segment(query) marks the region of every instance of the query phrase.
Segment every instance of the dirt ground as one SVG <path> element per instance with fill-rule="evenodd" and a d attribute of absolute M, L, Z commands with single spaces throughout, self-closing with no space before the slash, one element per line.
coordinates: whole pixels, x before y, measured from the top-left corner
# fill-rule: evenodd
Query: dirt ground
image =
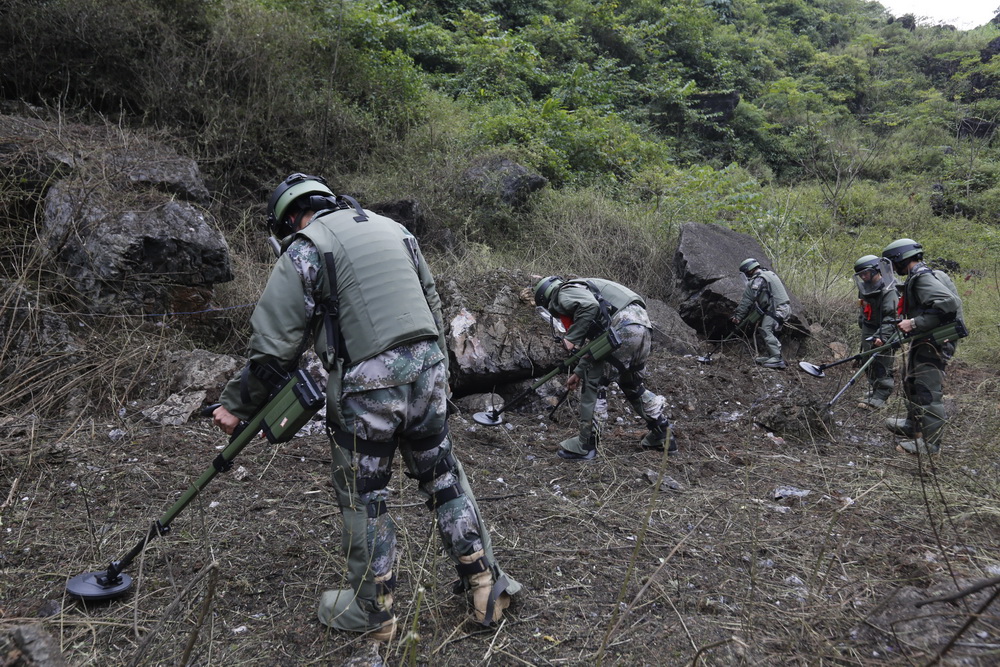
<path fill-rule="evenodd" d="M 135 588 L 121 599 L 84 606 L 65 595 L 67 580 L 123 556 L 226 444 L 206 419 L 178 427 L 151 427 L 129 413 L 107 422 L 77 421 L 71 427 L 7 419 L 0 441 L 0 665 L 32 664 L 11 636 L 16 626 L 41 626 L 72 665 L 282 665 L 397 664 L 420 665 L 884 665 L 927 664 L 942 651 L 944 665 L 992 665 L 1000 663 L 1000 625 L 995 584 L 950 603 L 915 604 L 1000 575 L 1000 470 L 997 463 L 997 376 L 954 361 L 945 386 L 952 416 L 942 456 L 930 460 L 899 454 L 880 422 L 903 411 L 898 394 L 879 414 L 865 413 L 854 406 L 864 389 L 856 385 L 837 403 L 827 424 L 806 412 L 827 402 L 853 373 L 846 363 L 817 380 L 791 365 L 784 372 L 755 368 L 751 351 L 733 345 L 709 364 L 653 350 L 648 385 L 667 396 L 681 451 L 668 459 L 637 447 L 644 430 L 619 394 L 612 392 L 610 424 L 595 462 L 566 462 L 555 456 L 559 441 L 575 431 L 574 405 L 563 405 L 550 421 L 540 405 L 508 415 L 500 428 L 475 425 L 468 412 L 451 417 L 452 437 L 490 526 L 498 559 L 524 587 L 498 629 L 483 629 L 468 622 L 468 602 L 450 591 L 455 576 L 412 480 L 396 469 L 390 511 L 400 528 L 397 605 L 402 631 L 388 646 L 324 629 L 314 617 L 320 591 L 345 585 L 338 512 L 328 477 L 329 452 L 325 436 L 306 436 L 277 447 L 261 441 L 243 451 L 234 469 L 217 478 L 132 565 Z M 812 362 L 830 361 L 814 344 Z"/>

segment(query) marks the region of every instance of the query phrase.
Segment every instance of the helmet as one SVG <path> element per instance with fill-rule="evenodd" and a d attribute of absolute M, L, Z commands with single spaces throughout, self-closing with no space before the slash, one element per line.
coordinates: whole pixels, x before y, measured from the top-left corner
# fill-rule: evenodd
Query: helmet
<path fill-rule="evenodd" d="M 272 234 L 281 239 L 295 231 L 287 218 L 289 214 L 304 210 L 320 210 L 334 205 L 336 196 L 328 186 L 322 177 L 293 173 L 286 178 L 273 192 L 269 198 L 267 210 L 267 225 Z M 292 203 L 307 195 L 311 196 L 301 201 L 298 207 L 291 207 Z"/>
<path fill-rule="evenodd" d="M 748 275 L 754 270 L 761 266 L 757 260 L 753 258 L 746 258 L 739 266 L 739 270 L 744 274 Z"/>
<path fill-rule="evenodd" d="M 921 244 L 909 238 L 902 238 L 894 241 L 887 246 L 882 252 L 882 256 L 888 259 L 894 264 L 900 263 L 906 260 L 914 258 L 920 260 L 923 256 L 923 248 Z"/>
<path fill-rule="evenodd" d="M 564 280 L 561 276 L 549 276 L 538 281 L 534 288 L 534 298 L 536 306 L 547 307 L 554 291 L 563 284 Z"/>
<path fill-rule="evenodd" d="M 858 273 L 864 270 L 875 269 L 880 262 L 880 258 L 874 255 L 865 255 L 857 260 L 854 265 L 854 272 Z"/>

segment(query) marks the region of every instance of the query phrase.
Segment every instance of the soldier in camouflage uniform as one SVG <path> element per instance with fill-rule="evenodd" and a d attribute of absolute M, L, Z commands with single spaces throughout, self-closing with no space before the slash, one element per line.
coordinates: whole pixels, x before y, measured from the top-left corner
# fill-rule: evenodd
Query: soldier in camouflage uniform
<path fill-rule="evenodd" d="M 873 255 L 866 255 L 856 261 L 854 267 L 854 278 L 858 291 L 858 324 L 862 334 L 861 352 L 866 352 L 875 347 L 880 347 L 896 334 L 895 324 L 897 313 L 898 296 L 894 277 L 889 262 Z M 869 394 L 857 404 L 859 408 L 872 410 L 882 408 L 894 388 L 895 347 L 891 346 L 874 355 L 866 370 L 869 387 Z"/>
<path fill-rule="evenodd" d="M 573 460 L 591 460 L 595 458 L 601 430 L 607 418 L 606 387 L 615 379 L 635 411 L 644 419 L 649 430 L 640 443 L 644 449 L 661 451 L 669 438 L 668 453 L 677 452 L 677 445 L 664 412 L 665 399 L 644 387 L 644 369 L 651 350 L 651 324 L 641 297 L 618 283 L 598 278 L 564 281 L 560 276 L 550 276 L 539 281 L 534 288 L 535 303 L 568 325 L 563 344 L 569 353 L 610 329 L 620 344 L 605 358 L 597 360 L 587 356 L 577 365 L 567 382 L 567 389 L 571 391 L 580 386 L 579 434 L 562 442 L 558 454 L 561 458 Z"/>
<path fill-rule="evenodd" d="M 395 525 L 386 507 L 394 454 L 398 448 L 408 474 L 416 480 L 429 508 L 435 512 L 444 547 L 456 566 L 465 590 L 471 592 L 476 620 L 487 626 L 497 622 L 520 585 L 499 568 L 493 555 L 490 538 L 462 466 L 453 453 L 446 422 L 448 367 L 439 297 L 432 276 L 414 238 L 399 223 L 362 209 L 351 198 L 335 196 L 320 177 L 292 174 L 273 192 L 268 205 L 268 223 L 283 249 L 254 312 L 248 368 L 226 386 L 213 419 L 227 434 L 262 407 L 276 381 L 294 369 L 309 340 L 330 376 L 326 387 L 328 430 L 331 439 L 332 477 L 343 521 L 342 544 L 347 561 L 349 588 L 323 592 L 317 613 L 321 622 L 340 630 L 370 633 L 371 638 L 389 641 L 396 630 L 396 616 L 392 613 L 396 555 Z"/>
<path fill-rule="evenodd" d="M 748 315 L 752 309 L 756 309 L 763 315 L 759 328 L 768 354 L 754 359 L 756 363 L 766 368 L 783 369 L 787 367 L 781 352 L 781 343 L 778 337 L 784 322 L 791 313 L 790 300 L 781 281 L 774 272 L 763 268 L 755 258 L 748 258 L 740 264 L 739 269 L 748 279 L 741 301 L 730 320 L 738 326 Z"/>
<path fill-rule="evenodd" d="M 889 430 L 906 438 L 898 442 L 898 450 L 912 454 L 937 454 L 940 450 L 943 428 L 948 419 L 943 402 L 943 381 L 946 364 L 955 353 L 957 340 L 939 340 L 919 336 L 949 322 L 963 322 L 962 302 L 953 281 L 945 272 L 930 269 L 923 261 L 923 246 L 910 238 L 895 240 L 884 249 L 882 256 L 891 261 L 895 272 L 906 277 L 898 307 L 901 318 L 898 327 L 911 340 L 906 358 L 903 388 L 907 403 L 907 414 L 905 418 L 890 418 L 885 421 Z"/>

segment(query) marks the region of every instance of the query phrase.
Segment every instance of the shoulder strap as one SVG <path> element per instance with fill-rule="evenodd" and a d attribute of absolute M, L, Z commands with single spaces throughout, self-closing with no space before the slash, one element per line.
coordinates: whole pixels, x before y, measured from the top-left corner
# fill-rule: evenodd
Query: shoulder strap
<path fill-rule="evenodd" d="M 327 252 L 323 255 L 328 279 L 329 295 L 323 303 L 317 305 L 316 316 L 323 317 L 326 336 L 327 350 L 332 352 L 334 359 L 343 358 L 346 366 L 349 362 L 349 357 L 339 324 L 339 293 L 333 252 Z"/>

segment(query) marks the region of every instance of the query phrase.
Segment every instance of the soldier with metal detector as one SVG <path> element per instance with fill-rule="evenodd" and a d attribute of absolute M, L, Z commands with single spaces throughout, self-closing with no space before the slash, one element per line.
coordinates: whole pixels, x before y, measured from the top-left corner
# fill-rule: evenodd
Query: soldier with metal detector
<path fill-rule="evenodd" d="M 755 358 L 755 363 L 766 368 L 777 369 L 786 369 L 786 364 L 782 357 L 781 344 L 778 335 L 791 312 L 790 299 L 781 281 L 773 271 L 764 269 L 755 258 L 747 258 L 740 264 L 739 269 L 748 280 L 741 301 L 731 319 L 734 324 L 738 325 L 747 318 L 752 309 L 756 309 L 763 315 L 759 329 L 762 335 L 768 354 Z"/>
<path fill-rule="evenodd" d="M 886 426 L 893 432 L 906 438 L 898 442 L 898 450 L 912 454 L 937 454 L 940 450 L 943 428 L 947 420 L 942 389 L 945 366 L 955 351 L 958 338 L 966 335 L 961 301 L 954 283 L 946 273 L 930 269 L 923 261 L 923 246 L 912 239 L 904 238 L 891 242 L 881 254 L 891 262 L 896 274 L 906 276 L 898 308 L 901 319 L 897 326 L 911 341 L 905 363 L 903 387 L 907 403 L 907 417 L 886 419 Z M 949 323 L 955 323 L 955 334 L 951 336 L 920 336 Z"/>
<path fill-rule="evenodd" d="M 644 387 L 644 370 L 651 348 L 651 324 L 642 298 L 630 289 L 612 281 L 596 278 L 565 280 L 559 276 L 549 276 L 538 281 L 533 290 L 535 304 L 544 308 L 553 315 L 564 320 L 567 326 L 563 344 L 567 351 L 574 352 L 583 346 L 585 341 L 607 337 L 608 345 L 598 346 L 600 351 L 583 357 L 567 380 L 567 389 L 571 391 L 580 386 L 579 434 L 562 442 L 558 454 L 561 458 L 573 460 L 591 460 L 595 458 L 601 429 L 606 418 L 606 387 L 615 379 L 634 410 L 644 419 L 649 430 L 640 443 L 644 449 L 662 451 L 666 444 L 669 453 L 677 451 L 677 444 L 664 411 L 666 399 Z"/>
<path fill-rule="evenodd" d="M 898 296 L 891 264 L 887 259 L 867 254 L 854 263 L 854 279 L 858 292 L 858 324 L 862 333 L 861 352 L 883 346 L 896 331 Z M 890 346 L 874 355 L 866 370 L 869 387 L 868 395 L 858 403 L 858 407 L 865 409 L 878 409 L 884 406 L 894 387 L 895 348 Z"/>
<path fill-rule="evenodd" d="M 321 177 L 293 174 L 276 188 L 268 202 L 268 224 L 281 252 L 251 319 L 250 361 L 245 371 L 227 385 L 213 416 L 216 424 L 228 434 L 253 415 L 269 394 L 269 387 L 292 371 L 310 339 L 330 378 L 326 388 L 327 422 L 333 462 L 332 477 L 343 522 L 342 544 L 347 562 L 349 588 L 323 592 L 318 608 L 319 621 L 342 631 L 369 633 L 370 638 L 389 641 L 397 628 L 393 607 L 396 552 L 395 524 L 386 509 L 387 490 L 397 449 L 435 515 L 444 546 L 455 565 L 464 591 L 471 591 L 476 620 L 487 626 L 496 623 L 521 585 L 502 572 L 493 555 L 489 535 L 460 462 L 454 455 L 447 428 L 447 358 L 439 296 L 431 273 L 415 239 L 401 224 L 362 208 L 352 198 L 335 195 Z"/>

